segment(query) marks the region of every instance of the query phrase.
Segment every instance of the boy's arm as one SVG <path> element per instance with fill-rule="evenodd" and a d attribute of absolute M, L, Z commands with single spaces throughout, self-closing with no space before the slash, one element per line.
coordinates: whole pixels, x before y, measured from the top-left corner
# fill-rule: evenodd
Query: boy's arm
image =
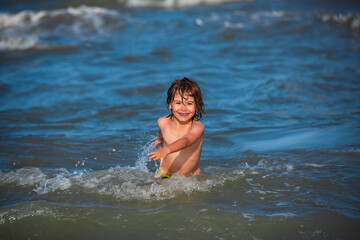
<path fill-rule="evenodd" d="M 156 148 L 157 146 L 162 147 L 164 145 L 164 141 L 161 130 L 161 126 L 163 125 L 164 117 L 162 117 L 158 119 L 157 122 L 159 128 L 158 131 L 158 135 L 153 145 L 153 148 Z"/>
<path fill-rule="evenodd" d="M 194 143 L 203 135 L 205 128 L 203 124 L 199 122 L 193 126 L 189 133 L 188 133 L 184 136 L 178 140 L 162 148 L 156 150 L 148 154 L 149 155 L 151 159 L 156 160 L 161 159 L 161 160 L 165 159 L 165 157 L 171 153 L 179 151 L 185 148 L 190 146 Z"/>
<path fill-rule="evenodd" d="M 159 127 L 158 135 L 153 145 L 153 148 L 156 148 L 157 146 L 162 147 L 164 144 L 164 142 L 162 134 L 160 129 Z"/>

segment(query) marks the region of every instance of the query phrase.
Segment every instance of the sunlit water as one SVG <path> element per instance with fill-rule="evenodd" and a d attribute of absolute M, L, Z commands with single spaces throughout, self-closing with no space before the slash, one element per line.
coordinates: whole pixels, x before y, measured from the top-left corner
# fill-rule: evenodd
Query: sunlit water
<path fill-rule="evenodd" d="M 7 1 L 0 9 L 0 239 L 359 239 L 360 215 L 360 139 L 359 135 L 360 91 L 360 7 L 357 1 L 268 1 L 160 1 L 126 0 L 120 1 L 76 1 L 71 4 L 67 1 L 38 1 L 31 3 Z M 203 120 L 206 132 L 200 167 L 208 173 L 204 176 L 187 178 L 176 174 L 161 185 L 154 183 L 153 174 L 158 164 L 147 158 L 157 132 L 156 119 L 166 114 L 166 91 L 173 79 L 187 75 L 197 80 L 202 89 L 207 113 Z"/>

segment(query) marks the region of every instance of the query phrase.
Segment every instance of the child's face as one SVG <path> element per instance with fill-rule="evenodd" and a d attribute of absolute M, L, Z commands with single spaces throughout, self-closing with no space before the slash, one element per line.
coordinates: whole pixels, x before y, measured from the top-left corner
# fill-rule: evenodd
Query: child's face
<path fill-rule="evenodd" d="M 173 102 L 171 102 L 170 106 L 169 106 L 172 111 L 173 114 L 175 119 L 181 123 L 187 123 L 192 120 L 196 110 L 195 102 L 193 97 L 188 95 L 189 94 L 184 93 L 183 98 L 181 96 L 178 91 L 177 93 L 176 91 Z"/>

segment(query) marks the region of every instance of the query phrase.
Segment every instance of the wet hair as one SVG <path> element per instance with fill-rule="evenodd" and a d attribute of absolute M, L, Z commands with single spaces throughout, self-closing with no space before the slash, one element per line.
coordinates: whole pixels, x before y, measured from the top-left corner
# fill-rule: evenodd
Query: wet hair
<path fill-rule="evenodd" d="M 200 88 L 196 82 L 192 79 L 187 77 L 183 77 L 182 79 L 178 79 L 173 81 L 172 84 L 168 90 L 167 95 L 167 108 L 169 109 L 170 113 L 167 117 L 173 118 L 173 114 L 171 110 L 170 111 L 169 106 L 174 100 L 174 98 L 177 91 L 182 98 L 183 101 L 183 99 L 186 94 L 194 98 L 195 104 L 195 113 L 192 119 L 192 120 L 196 119 L 198 120 L 202 119 L 202 115 L 205 113 L 204 110 L 204 104 L 202 98 L 202 94 Z"/>

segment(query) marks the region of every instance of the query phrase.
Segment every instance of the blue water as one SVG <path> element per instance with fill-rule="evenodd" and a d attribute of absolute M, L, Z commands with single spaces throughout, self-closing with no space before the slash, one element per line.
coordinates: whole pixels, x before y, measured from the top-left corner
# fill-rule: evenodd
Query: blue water
<path fill-rule="evenodd" d="M 304 239 L 358 239 L 360 224 L 360 123 L 360 4 L 356 1 L 249 1 L 205 1 L 201 2 L 125 0 L 121 1 L 38 1 L 31 3 L 4 1 L 0 9 L 0 239 Z M 173 79 L 183 76 L 194 77 L 203 91 L 206 115 L 202 121 L 206 128 L 200 167 L 210 174 L 199 178 L 176 175 L 161 185 L 154 183 L 153 174 L 158 164 L 146 158 L 157 133 L 156 119 L 166 114 L 166 92 Z"/>

